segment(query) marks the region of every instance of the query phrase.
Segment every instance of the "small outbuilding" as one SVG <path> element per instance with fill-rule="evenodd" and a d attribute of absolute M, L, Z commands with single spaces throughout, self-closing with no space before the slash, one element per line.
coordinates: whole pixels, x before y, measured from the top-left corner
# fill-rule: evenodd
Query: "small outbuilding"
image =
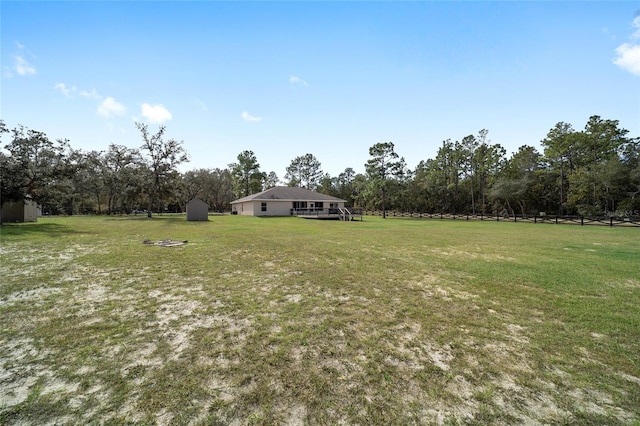
<path fill-rule="evenodd" d="M 187 203 L 186 208 L 186 216 L 188 221 L 208 221 L 208 211 L 209 207 L 207 203 L 197 198 L 195 198 Z"/>
<path fill-rule="evenodd" d="M 14 201 L 9 201 L 2 203 L 0 215 L 0 222 L 36 222 L 38 215 L 38 207 L 35 201 L 27 199 L 26 200 Z"/>
<path fill-rule="evenodd" d="M 302 216 L 322 218 L 338 218 L 341 210 L 345 205 L 345 200 L 304 188 L 279 186 L 268 190 L 241 198 L 231 202 L 232 214 L 259 216 Z"/>

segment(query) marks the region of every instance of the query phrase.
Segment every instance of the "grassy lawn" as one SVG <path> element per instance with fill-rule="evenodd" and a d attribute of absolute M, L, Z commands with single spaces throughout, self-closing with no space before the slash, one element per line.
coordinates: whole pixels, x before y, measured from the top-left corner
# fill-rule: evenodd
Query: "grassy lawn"
<path fill-rule="evenodd" d="M 364 222 L 317 221 L 294 218 L 265 219 L 214 215 L 209 222 L 186 222 L 183 215 L 152 218 L 102 217 L 44 218 L 33 224 L 10 224 L 0 228 L 0 424 L 350 424 L 640 424 L 640 229 L 430 220 L 365 218 Z M 183 247 L 144 246 L 144 239 L 157 240 L 189 240 Z"/>

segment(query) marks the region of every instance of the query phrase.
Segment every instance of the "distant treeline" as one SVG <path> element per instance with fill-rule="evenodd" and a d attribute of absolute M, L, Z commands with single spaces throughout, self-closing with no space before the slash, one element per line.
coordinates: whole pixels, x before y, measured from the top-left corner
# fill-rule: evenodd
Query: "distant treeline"
<path fill-rule="evenodd" d="M 104 151 L 84 151 L 73 149 L 68 140 L 50 141 L 45 133 L 20 126 L 10 129 L 0 120 L 0 132 L 3 136 L 0 160 L 1 202 L 29 198 L 40 204 L 46 214 L 119 214 L 143 211 L 148 212 L 183 211 L 187 202 L 196 197 L 208 203 L 213 211 L 228 211 L 232 200 L 282 184 L 304 187 L 345 199 L 348 205 L 367 210 L 393 210 L 405 212 L 534 215 L 543 212 L 556 215 L 608 216 L 631 216 L 640 213 L 640 137 L 628 137 L 628 131 L 619 127 L 619 121 L 592 116 L 580 132 L 564 121 L 557 123 L 541 142 L 543 153 L 530 146 L 523 146 L 509 157 L 502 145 L 490 143 L 486 129 L 457 141 L 445 139 L 434 158 L 421 161 L 414 170 L 410 170 L 391 142 L 376 143 L 369 150 L 363 174 L 348 168 L 335 177 L 323 172 L 319 161 L 310 153 L 293 158 L 282 181 L 275 172 L 263 172 L 254 153 L 248 149 L 240 153 L 236 162 L 223 169 L 199 169 L 180 173 L 177 166 L 189 160 L 181 141 L 164 138 L 164 125 L 152 134 L 144 124 L 136 123 L 143 142 L 137 149 L 111 143 Z"/>

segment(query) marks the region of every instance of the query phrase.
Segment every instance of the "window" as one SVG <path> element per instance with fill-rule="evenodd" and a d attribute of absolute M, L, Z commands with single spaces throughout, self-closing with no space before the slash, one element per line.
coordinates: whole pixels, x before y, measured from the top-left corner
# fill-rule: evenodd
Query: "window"
<path fill-rule="evenodd" d="M 261 210 L 262 212 L 266 212 L 267 210 L 267 204 L 266 202 L 262 202 L 261 205 Z"/>
<path fill-rule="evenodd" d="M 293 204 L 293 208 L 296 210 L 302 209 L 306 209 L 307 207 L 307 202 L 305 201 L 294 201 Z"/>

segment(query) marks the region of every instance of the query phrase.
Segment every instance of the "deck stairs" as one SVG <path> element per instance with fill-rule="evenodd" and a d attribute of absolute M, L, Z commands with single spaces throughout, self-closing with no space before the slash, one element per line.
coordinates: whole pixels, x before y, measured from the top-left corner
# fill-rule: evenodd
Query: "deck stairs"
<path fill-rule="evenodd" d="M 361 222 L 363 219 L 363 215 L 361 211 L 359 212 L 354 209 L 350 209 L 345 207 L 341 208 L 338 208 L 340 220 L 347 221 L 357 220 L 355 219 L 358 218 Z"/>

